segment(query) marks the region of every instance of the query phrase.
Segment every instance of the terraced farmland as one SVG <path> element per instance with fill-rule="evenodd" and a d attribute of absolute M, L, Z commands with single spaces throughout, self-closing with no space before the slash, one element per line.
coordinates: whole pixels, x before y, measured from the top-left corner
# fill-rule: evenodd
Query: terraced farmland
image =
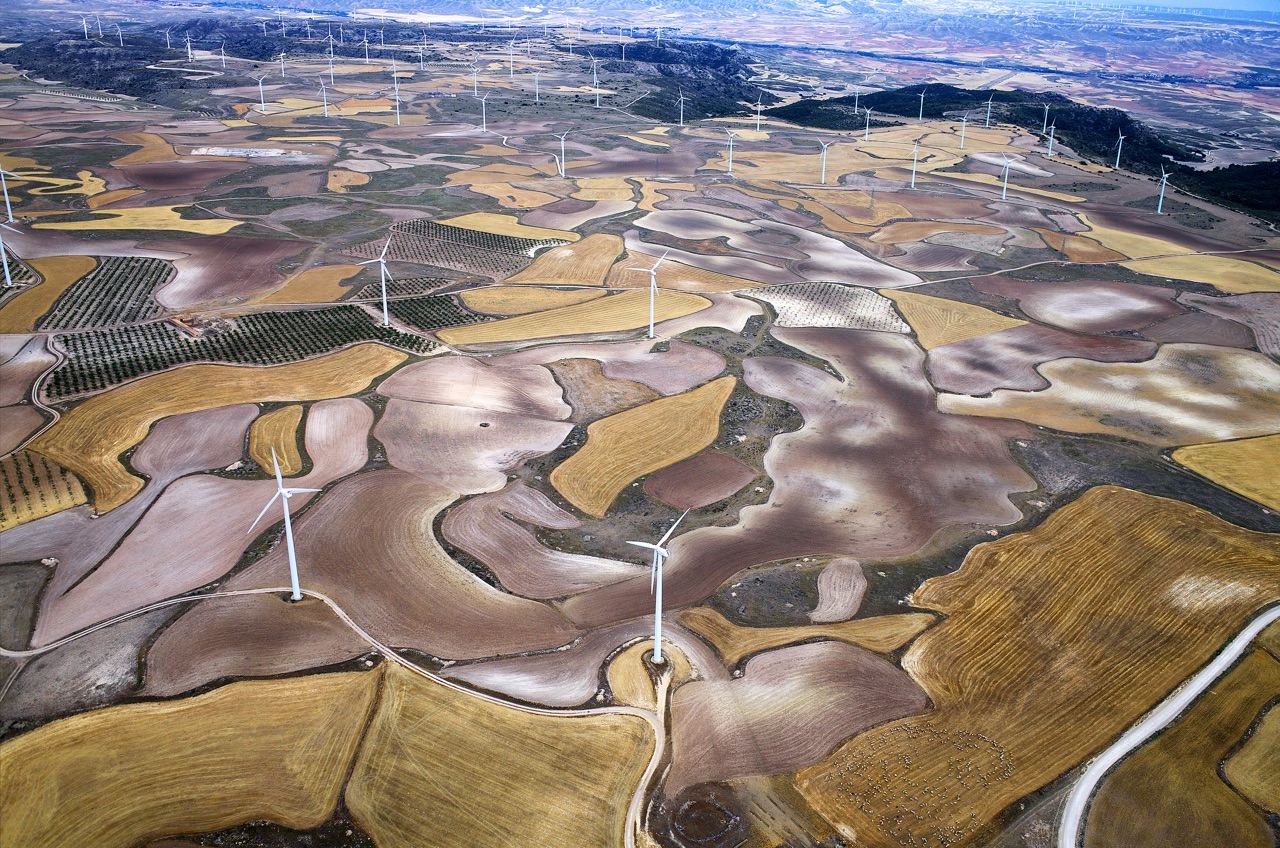
<path fill-rule="evenodd" d="M 167 282 L 173 272 L 172 266 L 163 260 L 140 257 L 111 256 L 102 258 L 97 268 L 73 285 L 39 324 L 40 330 L 59 330 L 98 327 L 120 323 L 143 321 L 162 315 L 166 310 L 154 299 L 155 293 Z"/>
<path fill-rule="evenodd" d="M 438 349 L 436 342 L 383 325 L 367 311 L 357 306 L 343 305 L 314 310 L 258 313 L 233 318 L 234 327 L 223 331 L 211 330 L 196 338 L 168 322 L 157 322 L 58 336 L 59 343 L 67 352 L 67 360 L 51 374 L 45 386 L 46 396 L 55 400 L 97 391 L 178 365 L 198 362 L 267 365 L 295 362 L 365 341 L 376 341 L 422 355 Z M 447 298 L 431 298 L 443 302 L 417 308 L 400 306 L 398 311 L 413 315 L 412 325 L 426 331 L 443 325 L 461 313 Z"/>

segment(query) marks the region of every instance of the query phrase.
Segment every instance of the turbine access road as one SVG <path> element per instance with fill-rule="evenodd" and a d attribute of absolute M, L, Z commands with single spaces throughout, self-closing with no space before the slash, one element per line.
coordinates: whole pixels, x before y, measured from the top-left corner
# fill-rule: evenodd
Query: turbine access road
<path fill-rule="evenodd" d="M 1199 672 L 1131 727 L 1089 765 L 1071 792 L 1064 810 L 1064 816 L 1059 829 L 1057 848 L 1078 848 L 1085 814 L 1097 786 L 1105 775 L 1125 757 L 1171 723 L 1228 670 L 1262 631 L 1280 618 L 1280 605 L 1275 605 L 1261 612 Z"/>

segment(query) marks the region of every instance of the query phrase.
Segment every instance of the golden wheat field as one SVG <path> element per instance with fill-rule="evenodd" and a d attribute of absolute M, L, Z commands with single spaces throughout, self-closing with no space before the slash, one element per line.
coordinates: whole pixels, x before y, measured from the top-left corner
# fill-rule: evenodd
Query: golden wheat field
<path fill-rule="evenodd" d="M 371 181 L 369 175 L 364 173 L 342 169 L 329 170 L 326 177 L 326 190 L 337 193 L 346 193 L 349 188 L 365 185 Z"/>
<path fill-rule="evenodd" d="M 518 286 L 498 286 L 473 289 L 463 292 L 458 296 L 468 308 L 476 312 L 504 316 L 520 315 L 565 307 L 587 302 L 604 296 L 605 292 L 597 288 L 547 288 L 528 285 Z"/>
<path fill-rule="evenodd" d="M 567 500 L 586 513 L 602 517 L 622 489 L 637 478 L 689 457 L 711 444 L 719 433 L 721 410 L 736 386 L 736 377 L 724 376 L 686 393 L 659 399 L 596 421 L 587 427 L 587 444 L 553 470 L 550 482 Z"/>
<path fill-rule="evenodd" d="M 1255 726 L 1251 735 L 1225 762 L 1222 772 L 1228 783 L 1247 799 L 1261 808 L 1275 814 L 1280 814 L 1280 781 L 1276 781 L 1276 775 L 1280 774 L 1280 710 L 1273 705 Z"/>
<path fill-rule="evenodd" d="M 299 431 L 303 410 L 302 405 L 292 404 L 264 414 L 253 421 L 248 433 L 248 449 L 250 457 L 266 472 L 274 471 L 273 457 L 283 475 L 292 476 L 302 471 L 303 463 L 299 448 Z"/>
<path fill-rule="evenodd" d="M 999 314 L 981 307 L 961 302 L 898 290 L 880 290 L 881 294 L 893 300 L 906 321 L 915 331 L 922 346 L 927 350 L 960 341 L 1024 325 L 1025 321 Z"/>
<path fill-rule="evenodd" d="M 807 800 L 851 838 L 870 848 L 959 844 L 976 834 L 1002 810 L 1099 750 L 1199 667 L 1259 608 L 1280 594 L 1280 538 L 1239 528 L 1191 505 L 1102 485 L 1053 513 L 1036 529 L 972 548 L 959 571 L 926 581 L 912 598 L 913 606 L 936 610 L 947 618 L 918 638 L 903 658 L 903 668 L 927 691 L 935 706 L 930 713 L 882 725 L 847 741 L 821 763 L 797 772 L 795 783 Z"/>
<path fill-rule="evenodd" d="M 127 848 L 170 836 L 216 830 L 247 821 L 269 819 L 296 829 L 314 828 L 331 816 L 373 702 L 381 672 L 312 675 L 304 678 L 234 683 L 194 698 L 126 705 L 80 714 L 46 725 L 0 746 L 0 819 L 0 845 L 4 848 L 64 848 L 68 846 Z"/>
<path fill-rule="evenodd" d="M 696 607 L 678 613 L 680 623 L 702 636 L 716 648 L 728 666 L 734 666 L 752 654 L 811 639 L 827 639 L 847 642 L 880 653 L 897 651 L 936 622 L 936 617 L 926 613 L 912 613 L 851 620 L 837 623 L 763 628 L 735 625 L 712 608 Z"/>
<path fill-rule="evenodd" d="M 0 308 L 0 333 L 22 333 L 31 331 L 40 317 L 49 311 L 60 296 L 72 285 L 97 267 L 97 259 L 89 256 L 55 256 L 30 260 L 29 264 L 43 278 L 43 282 L 20 293 Z"/>
<path fill-rule="evenodd" d="M 615 703 L 651 710 L 657 708 L 655 683 L 644 660 L 644 656 L 652 651 L 652 641 L 643 641 L 631 646 L 617 654 L 609 663 L 606 669 L 606 680 Z M 694 673 L 688 659 L 680 649 L 663 643 L 663 654 L 673 687 L 690 679 Z"/>
<path fill-rule="evenodd" d="M 85 503 L 88 499 L 78 478 L 44 457 L 29 451 L 19 451 L 0 459 L 0 481 L 4 485 L 0 492 L 0 531 Z"/>
<path fill-rule="evenodd" d="M 1084 841 L 1086 848 L 1162 848 L 1173 845 L 1229 845 L 1233 848 L 1272 848 L 1275 839 L 1263 816 L 1219 777 L 1219 767 L 1254 721 L 1260 710 L 1280 692 L 1280 662 L 1264 651 L 1254 650 L 1171 726 L 1116 767 L 1102 783 L 1090 805 Z M 1247 767 L 1235 772 L 1246 786 L 1253 786 L 1259 776 Z M 1274 785 L 1280 772 L 1270 773 Z"/>
<path fill-rule="evenodd" d="M 240 221 L 221 218 L 201 219 L 190 219 L 182 217 L 181 210 L 188 208 L 181 206 L 155 206 L 116 210 L 107 210 L 96 213 L 107 217 L 81 221 L 45 222 L 33 224 L 33 229 L 45 229 L 75 231 L 102 230 L 154 230 L 186 232 L 207 235 L 218 235 L 223 234 L 240 225 Z"/>
<path fill-rule="evenodd" d="M 647 326 L 649 319 L 649 295 L 647 291 L 629 291 L 574 305 L 490 322 L 447 328 L 437 332 L 437 337 L 446 344 L 457 345 L 490 344 L 586 334 L 625 332 Z M 661 291 L 656 298 L 655 321 L 659 322 L 692 314 L 709 307 L 712 303 L 705 298 L 681 292 Z"/>
<path fill-rule="evenodd" d="M 167 416 L 245 402 L 311 400 L 345 396 L 364 389 L 377 376 L 406 360 L 406 355 L 378 344 L 363 344 L 313 360 L 271 367 L 212 365 L 193 365 L 147 377 L 93 397 L 70 410 L 51 428 L 32 442 L 28 447 L 77 473 L 91 487 L 94 507 L 101 513 L 118 507 L 143 488 L 143 481 L 126 470 L 117 457 L 126 449 L 142 441 L 153 422 Z"/>
<path fill-rule="evenodd" d="M 383 693 L 350 779 L 345 801 L 355 820 L 383 848 L 430 848 L 463 845 L 485 848 L 518 844 L 608 848 L 622 844 L 628 804 L 652 751 L 653 734 L 646 720 L 630 715 L 557 716 L 538 715 L 466 695 L 397 666 L 388 670 Z"/>
<path fill-rule="evenodd" d="M 295 303 L 326 303 L 336 301 L 352 289 L 341 284 L 361 272 L 360 266 L 349 264 L 339 264 L 308 269 L 298 274 L 289 280 L 280 288 L 260 298 L 256 302 L 266 304 Z"/>
<path fill-rule="evenodd" d="M 529 267 L 506 279 L 505 284 L 537 284 L 598 286 L 603 284 L 610 268 L 622 253 L 624 248 L 622 239 L 615 235 L 601 233 L 590 235 L 576 243 L 560 246 L 540 253 Z"/>
<path fill-rule="evenodd" d="M 1222 291 L 1230 293 L 1270 292 L 1280 291 L 1280 273 L 1255 263 L 1229 257 L 1208 255 L 1190 255 L 1137 260 L 1121 263 L 1125 267 L 1140 273 L 1209 284 Z"/>
<path fill-rule="evenodd" d="M 1272 509 L 1280 510 L 1280 479 L 1275 472 L 1280 460 L 1280 434 L 1183 447 L 1173 451 L 1172 458 L 1178 463 L 1225 487 L 1252 499 Z"/>

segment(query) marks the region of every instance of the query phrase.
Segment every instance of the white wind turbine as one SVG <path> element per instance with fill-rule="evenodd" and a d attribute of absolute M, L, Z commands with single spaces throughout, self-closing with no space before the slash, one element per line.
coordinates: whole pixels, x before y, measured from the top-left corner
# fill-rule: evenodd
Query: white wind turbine
<path fill-rule="evenodd" d="M 1121 131 L 1118 131 L 1119 136 L 1116 148 L 1116 155 L 1114 167 L 1115 171 L 1119 169 L 1121 152 L 1125 137 Z"/>
<path fill-rule="evenodd" d="M 365 63 L 368 64 L 370 60 L 369 57 L 368 48 L 369 46 L 367 36 L 367 30 L 361 43 L 364 48 Z"/>
<path fill-rule="evenodd" d="M 187 61 L 189 62 L 194 61 L 194 56 L 191 44 L 192 42 L 190 35 L 186 34 L 184 38 L 187 54 Z"/>
<path fill-rule="evenodd" d="M 654 264 L 651 268 L 630 268 L 627 270 L 640 271 L 650 274 L 649 307 L 649 323 L 648 338 L 653 339 L 654 335 L 656 300 L 658 289 L 656 274 L 656 269 L 666 257 L 670 250 L 668 248 Z"/>
<path fill-rule="evenodd" d="M 679 126 L 684 127 L 684 105 L 687 99 L 683 94 L 682 88 L 678 90 L 679 92 L 678 98 L 679 116 Z"/>
<path fill-rule="evenodd" d="M 225 43 L 220 44 L 220 51 L 221 65 L 222 69 L 226 70 L 226 64 Z M 189 40 L 188 42 L 188 51 L 190 55 L 190 51 Z"/>
<path fill-rule="evenodd" d="M 257 81 L 260 95 L 260 111 L 265 113 L 265 99 L 263 85 L 266 76 L 265 74 L 261 77 L 252 77 Z"/>
<path fill-rule="evenodd" d="M 8 257 L 3 240 L 3 235 L 0 233 L 0 265 L 2 265 L 4 270 L 4 284 L 6 289 L 12 287 L 13 283 L 8 263 Z M 6 224 L 0 223 L 0 231 L 7 231 L 15 233 L 20 232 L 14 228 Z"/>
<path fill-rule="evenodd" d="M 989 98 L 987 105 L 985 123 L 984 128 L 990 128 L 991 113 L 994 96 L 993 92 Z"/>
<path fill-rule="evenodd" d="M 557 162 L 559 177 L 565 178 L 566 148 L 566 138 L 570 131 L 555 135 L 560 139 L 561 147 L 561 153 Z"/>
<path fill-rule="evenodd" d="M 1158 215 L 1162 214 L 1163 201 L 1169 175 L 1163 165 L 1161 167 L 1162 174 L 1158 204 L 1156 214 Z"/>
<path fill-rule="evenodd" d="M 913 145 L 913 161 L 910 188 L 913 189 L 915 188 L 918 157 L 918 142 Z"/>
<path fill-rule="evenodd" d="M 597 68 L 599 61 L 596 57 L 591 56 L 593 79 L 593 86 L 595 90 L 595 107 L 600 109 L 600 90 L 598 80 Z"/>
<path fill-rule="evenodd" d="M 826 180 L 828 146 L 835 143 L 835 140 L 827 141 L 819 140 L 819 144 L 822 146 L 821 165 L 821 184 L 826 185 Z"/>
<path fill-rule="evenodd" d="M 487 92 L 484 96 L 475 98 L 480 100 L 482 108 L 482 133 L 487 133 L 487 98 L 491 92 Z"/>
<path fill-rule="evenodd" d="M 662 593 L 662 566 L 669 553 L 664 546 L 688 512 L 687 509 L 661 538 L 657 544 L 629 540 L 628 544 L 653 551 L 651 570 L 651 590 L 655 595 L 655 609 L 653 663 L 658 664 L 663 663 L 661 649 Z"/>
<path fill-rule="evenodd" d="M 1005 160 L 1005 164 L 1003 170 L 1003 182 L 1001 199 L 1006 201 L 1007 197 L 1008 178 L 1012 162 L 1007 154 L 1002 154 Z"/>
<path fill-rule="evenodd" d="M 866 107 L 865 111 L 866 117 L 866 121 L 864 129 L 864 142 L 869 141 L 869 127 L 872 113 L 872 109 Z"/>
<path fill-rule="evenodd" d="M 509 79 L 514 79 L 514 52 L 516 45 L 514 38 L 508 45 L 509 75 Z"/>
<path fill-rule="evenodd" d="M 171 27 L 163 30 L 166 40 L 166 50 L 171 49 Z"/>
<path fill-rule="evenodd" d="M 1053 157 L 1053 149 L 1055 140 L 1056 124 L 1050 126 L 1049 130 L 1047 157 Z"/>
<path fill-rule="evenodd" d="M 383 317 L 382 326 L 390 326 L 387 300 L 387 281 L 391 279 L 386 267 L 386 258 L 392 238 L 390 234 L 379 257 L 358 264 L 363 265 L 378 264 L 380 273 L 381 291 L 381 298 Z"/>
<path fill-rule="evenodd" d="M 248 530 L 250 534 L 278 498 L 281 499 L 284 515 L 284 523 L 292 590 L 291 600 L 297 601 L 302 599 L 299 582 L 289 503 L 289 499 L 295 494 L 317 492 L 321 490 L 313 488 L 285 488 L 277 457 L 273 447 L 272 456 L 277 487 L 277 491 L 260 513 Z"/>
<path fill-rule="evenodd" d="M 471 65 L 471 70 L 473 78 L 473 96 L 478 96 L 478 69 L 474 61 Z"/>
<path fill-rule="evenodd" d="M 99 16 L 95 14 L 94 17 L 98 32 L 98 37 L 100 38 L 104 37 L 103 33 L 101 20 Z"/>
<path fill-rule="evenodd" d="M 114 24 L 114 28 L 116 29 L 118 37 L 120 47 L 123 47 L 123 41 L 122 32 L 121 28 L 119 24 Z"/>
<path fill-rule="evenodd" d="M 732 130 L 726 129 L 729 144 L 728 153 L 727 174 L 733 174 L 733 162 L 734 140 L 737 133 Z"/>
<path fill-rule="evenodd" d="M 319 77 L 320 91 L 322 95 L 324 117 L 329 118 L 329 106 L 327 98 L 327 90 L 323 82 L 323 77 Z"/>
<path fill-rule="evenodd" d="M 761 126 L 762 94 L 762 91 L 758 96 L 757 102 L 754 106 L 756 113 L 756 124 L 755 129 L 759 133 Z"/>
<path fill-rule="evenodd" d="M 277 58 L 280 64 L 281 74 L 282 78 L 286 77 L 285 76 L 285 64 L 286 54 L 283 50 Z"/>
<path fill-rule="evenodd" d="M 859 102 L 861 90 L 860 86 L 855 86 L 855 94 L 854 115 L 858 110 L 859 106 Z"/>
<path fill-rule="evenodd" d="M 540 72 L 535 70 L 534 72 L 535 90 L 535 104 L 540 104 Z"/>
<path fill-rule="evenodd" d="M 89 34 L 87 24 L 87 16 L 81 15 L 82 25 L 84 33 L 85 40 L 89 40 Z"/>
<path fill-rule="evenodd" d="M 967 124 L 968 113 L 966 112 L 962 117 L 962 123 L 959 148 L 963 151 L 965 144 L 965 139 Z"/>
<path fill-rule="evenodd" d="M 8 223 L 13 223 L 14 219 L 11 207 L 11 202 L 5 177 L 10 176 L 17 178 L 21 178 L 16 174 L 0 168 L 0 188 L 3 192 L 5 211 Z"/>
<path fill-rule="evenodd" d="M 923 89 L 918 96 L 920 100 L 918 117 L 918 121 L 921 122 L 923 121 L 923 106 L 925 94 Z"/>

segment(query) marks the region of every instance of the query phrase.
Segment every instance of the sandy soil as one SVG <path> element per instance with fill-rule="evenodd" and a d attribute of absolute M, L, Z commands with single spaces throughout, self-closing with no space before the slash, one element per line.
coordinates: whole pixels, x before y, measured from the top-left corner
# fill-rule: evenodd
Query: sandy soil
<path fill-rule="evenodd" d="M 1143 360 L 1153 355 L 1156 349 L 1154 343 L 1131 339 L 1082 335 L 1033 324 L 1027 324 L 930 349 L 926 362 L 926 370 L 933 385 L 942 391 L 981 396 L 1001 388 L 1036 392 L 1051 385 L 1037 370 L 1038 365 L 1056 359 L 1070 357 L 1110 362 Z"/>
<path fill-rule="evenodd" d="M 577 520 L 542 494 L 515 480 L 502 491 L 470 498 L 449 511 L 441 527 L 443 535 L 450 543 L 472 555 L 489 567 L 508 591 L 524 597 L 539 599 L 559 598 L 634 576 L 643 568 L 634 564 L 560 552 L 543 546 L 523 524 L 560 529 L 571 529 L 580 525 Z"/>
<path fill-rule="evenodd" d="M 156 299 L 169 309 L 182 309 L 197 304 L 243 296 L 280 286 L 284 276 L 274 268 L 278 262 L 296 255 L 311 245 L 307 242 L 228 236 L 184 240 L 180 242 L 165 241 L 145 242 L 141 246 L 184 254 L 173 262 L 178 271 L 176 277 L 156 293 Z"/>
<path fill-rule="evenodd" d="M 754 469 L 732 456 L 712 451 L 699 454 L 650 474 L 643 483 L 643 489 L 649 496 L 680 510 L 702 508 L 737 493 L 757 476 Z"/>
<path fill-rule="evenodd" d="M 1012 422 L 983 422 L 937 412 L 934 394 L 922 374 L 923 352 L 910 340 L 898 335 L 851 330 L 774 328 L 773 333 L 785 343 L 826 360 L 842 375 L 838 378 L 807 365 L 776 358 L 753 358 L 744 363 L 745 380 L 754 391 L 788 401 L 806 418 L 803 429 L 775 437 L 764 461 L 775 487 L 766 506 L 744 508 L 734 527 L 696 529 L 674 539 L 666 571 L 668 607 L 677 608 L 704 599 L 730 576 L 752 565 L 815 554 L 892 558 L 916 551 L 940 528 L 955 523 L 1009 524 L 1022 516 L 1007 498 L 1011 492 L 1032 490 L 1037 485 L 1008 455 L 1006 439 L 1031 436 L 1028 429 Z M 575 621 L 596 624 L 639 614 L 649 600 L 647 580 L 632 580 L 569 599 L 564 608 Z"/>
<path fill-rule="evenodd" d="M 693 681 L 676 690 L 671 703 L 671 765 L 663 789 L 669 798 L 693 784 L 787 771 L 817 762 L 848 736 L 873 725 L 919 711 L 927 704 L 926 695 L 901 669 L 870 652 L 839 642 L 820 642 L 777 649 L 747 661 L 742 678 L 726 681 Z"/>
<path fill-rule="evenodd" d="M 817 586 L 819 598 L 818 604 L 808 616 L 813 623 L 839 622 L 852 618 L 860 606 L 867 587 L 867 581 L 859 561 L 848 557 L 839 557 L 827 564 L 819 576 Z"/>
<path fill-rule="evenodd" d="M 1068 283 L 1041 283 L 1016 280 L 1001 275 L 973 279 L 973 285 L 981 291 L 1015 300 L 1024 313 L 1033 319 L 1068 330 L 1090 333 L 1104 333 L 1120 330 L 1137 330 L 1186 311 L 1174 301 L 1175 290 L 1108 281 L 1081 280 Z"/>
<path fill-rule="evenodd" d="M 485 360 L 461 356 L 445 356 L 410 365 L 394 374 L 380 385 L 379 393 L 385 396 L 410 401 L 466 407 L 557 421 L 566 419 L 571 411 L 550 371 L 540 365 L 509 364 L 505 359 Z"/>
<path fill-rule="evenodd" d="M 386 446 L 388 459 L 391 465 L 461 494 L 496 491 L 506 485 L 508 473 L 526 460 L 553 451 L 571 431 L 573 424 L 474 408 L 403 400 L 392 398 L 373 433 Z"/>
<path fill-rule="evenodd" d="M 44 644 L 92 623 L 204 585 L 226 574 L 263 529 L 278 521 L 278 512 L 267 516 L 256 534 L 245 534 L 261 509 L 274 494 L 275 480 L 240 481 L 198 474 L 173 482 L 109 558 L 64 594 L 45 598 L 32 643 Z M 301 488 L 319 488 L 362 467 L 367 460 L 367 434 L 373 418 L 371 409 L 356 400 L 346 398 L 316 403 L 308 415 L 306 445 L 314 470 L 292 484 Z M 290 499 L 291 511 L 299 510 L 314 497 L 306 493 Z M 174 551 L 186 552 L 175 561 Z"/>

